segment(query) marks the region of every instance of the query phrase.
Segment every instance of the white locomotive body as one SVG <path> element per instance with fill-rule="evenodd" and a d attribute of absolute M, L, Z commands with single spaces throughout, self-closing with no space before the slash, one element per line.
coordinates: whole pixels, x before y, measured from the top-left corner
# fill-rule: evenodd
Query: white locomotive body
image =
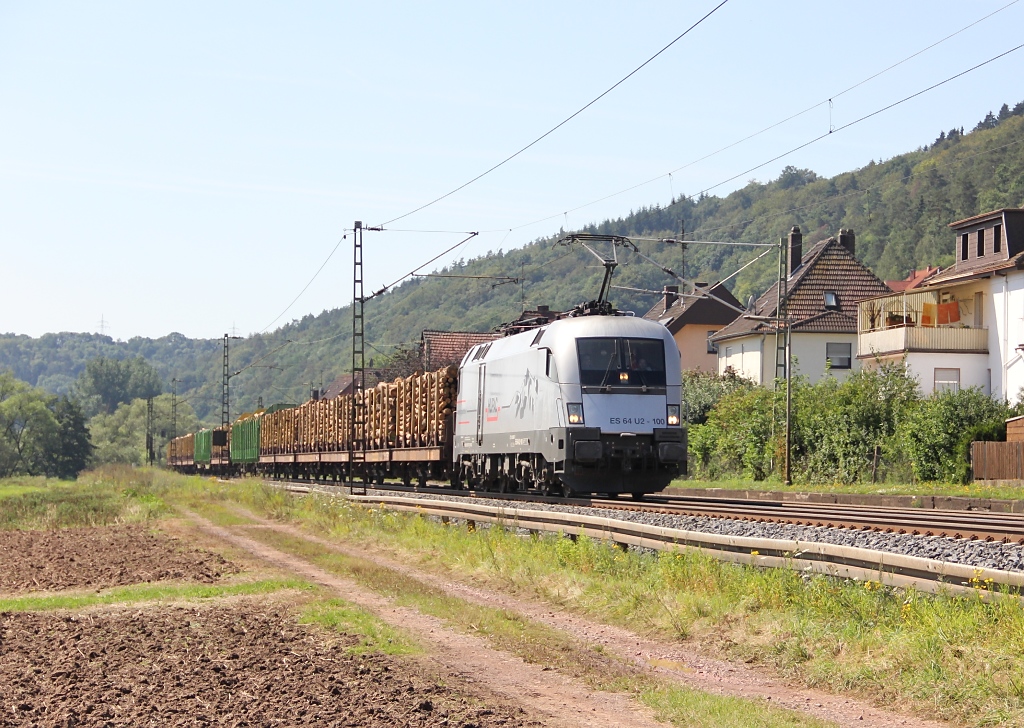
<path fill-rule="evenodd" d="M 471 486 L 507 490 L 538 488 L 546 492 L 630 494 L 640 495 L 661 490 L 686 466 L 685 432 L 680 425 L 680 356 L 675 341 L 662 324 L 627 316 L 581 316 L 557 320 L 545 326 L 474 347 L 464 357 L 460 369 L 453 444 L 454 478 Z"/>

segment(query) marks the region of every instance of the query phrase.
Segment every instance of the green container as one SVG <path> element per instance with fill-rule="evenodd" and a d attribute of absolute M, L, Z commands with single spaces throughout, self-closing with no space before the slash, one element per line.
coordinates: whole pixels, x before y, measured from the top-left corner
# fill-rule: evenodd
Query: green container
<path fill-rule="evenodd" d="M 212 435 L 213 431 L 209 429 L 203 429 L 196 433 L 195 438 L 195 453 L 194 460 L 196 464 L 202 464 L 209 465 L 211 461 L 212 449 Z"/>
<path fill-rule="evenodd" d="M 259 412 L 254 414 L 246 415 L 235 421 L 232 426 L 230 446 L 230 457 L 233 464 L 252 464 L 258 462 L 260 439 L 260 424 L 263 413 Z"/>

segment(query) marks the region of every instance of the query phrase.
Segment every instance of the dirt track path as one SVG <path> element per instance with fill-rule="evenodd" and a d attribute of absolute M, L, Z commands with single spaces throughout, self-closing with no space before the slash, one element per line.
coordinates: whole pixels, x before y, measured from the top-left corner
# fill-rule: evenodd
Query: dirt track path
<path fill-rule="evenodd" d="M 516 657 L 490 648 L 484 640 L 449 630 L 440 620 L 411 609 L 395 606 L 388 600 L 350 580 L 329 573 L 302 559 L 265 545 L 240 533 L 243 527 L 229 529 L 217 526 L 192 512 L 187 516 L 205 533 L 227 542 L 277 567 L 293 572 L 332 590 L 345 599 L 372 611 L 385 621 L 408 632 L 430 648 L 431 656 L 447 670 L 458 674 L 468 681 L 482 683 L 491 691 L 523 705 L 540 720 L 550 726 L 614 728 L 633 725 L 642 728 L 664 728 L 664 724 L 655 721 L 649 711 L 637 705 L 625 695 L 594 691 L 552 670 L 529 664 Z M 294 531 L 294 535 L 309 538 L 306 534 Z"/>
<path fill-rule="evenodd" d="M 863 700 L 789 684 L 746 666 L 709 657 L 683 645 L 652 640 L 622 628 L 593 622 L 545 604 L 518 599 L 505 594 L 481 589 L 419 570 L 375 553 L 319 538 L 297 528 L 264 519 L 242 508 L 237 508 L 240 514 L 257 522 L 261 526 L 313 541 L 327 549 L 371 562 L 407 575 L 429 585 L 474 603 L 510 610 L 535 621 L 566 632 L 585 642 L 602 645 L 611 653 L 675 680 L 691 688 L 714 694 L 765 700 L 775 705 L 839 724 L 867 728 L 887 728 L 891 726 L 904 726 L 908 728 L 948 728 L 951 724 L 880 709 Z"/>

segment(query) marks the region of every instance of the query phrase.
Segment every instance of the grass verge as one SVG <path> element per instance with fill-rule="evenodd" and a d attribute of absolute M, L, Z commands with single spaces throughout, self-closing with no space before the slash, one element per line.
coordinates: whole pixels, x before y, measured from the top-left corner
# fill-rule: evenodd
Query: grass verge
<path fill-rule="evenodd" d="M 284 590 L 308 590 L 315 588 L 307 581 L 292 579 L 266 579 L 254 581 L 217 585 L 180 584 L 172 583 L 129 585 L 91 593 L 67 593 L 44 595 L 34 595 L 0 598 L 0 612 L 23 611 L 50 611 L 62 609 L 79 609 L 102 605 L 128 605 L 142 602 L 200 600 L 246 595 L 262 595 Z"/>
<path fill-rule="evenodd" d="M 340 599 L 321 599 L 308 604 L 299 615 L 299 624 L 313 624 L 333 631 L 360 637 L 359 643 L 348 650 L 351 654 L 362 654 L 378 652 L 396 656 L 421 653 L 423 649 L 407 635 L 384 622 L 366 610 Z"/>
<path fill-rule="evenodd" d="M 169 513 L 167 506 L 157 494 L 157 481 L 174 476 L 153 471 L 121 467 L 111 468 L 100 474 L 86 474 L 77 481 L 61 481 L 42 478 L 22 478 L 6 480 L 0 483 L 0 529 L 37 529 L 103 526 L 121 523 L 135 523 L 161 517 Z"/>
<path fill-rule="evenodd" d="M 918 483 L 879 483 L 861 482 L 849 484 L 831 483 L 798 483 L 788 488 L 777 480 L 758 481 L 743 479 L 701 480 L 677 479 L 671 483 L 670 488 L 693 489 L 718 489 L 731 490 L 803 492 L 868 495 L 903 495 L 915 497 L 940 496 L 1003 500 L 1024 500 L 1024 488 L 1006 485 L 986 485 L 982 483 L 959 484 L 930 482 Z"/>

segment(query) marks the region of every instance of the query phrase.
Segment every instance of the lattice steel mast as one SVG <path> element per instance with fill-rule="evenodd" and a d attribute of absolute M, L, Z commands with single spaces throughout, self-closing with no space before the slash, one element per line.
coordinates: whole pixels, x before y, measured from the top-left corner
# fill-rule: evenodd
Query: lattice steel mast
<path fill-rule="evenodd" d="M 363 282 L 363 227 L 361 221 L 355 221 L 353 233 L 353 315 L 352 394 L 350 404 L 350 418 L 348 444 L 349 467 L 348 472 L 348 483 L 351 493 L 355 493 L 356 486 L 356 463 L 365 462 L 365 452 L 355 446 L 357 435 L 364 430 L 365 414 L 363 396 L 365 385 L 364 287 Z M 362 494 L 365 494 L 365 480 L 361 485 Z"/>

